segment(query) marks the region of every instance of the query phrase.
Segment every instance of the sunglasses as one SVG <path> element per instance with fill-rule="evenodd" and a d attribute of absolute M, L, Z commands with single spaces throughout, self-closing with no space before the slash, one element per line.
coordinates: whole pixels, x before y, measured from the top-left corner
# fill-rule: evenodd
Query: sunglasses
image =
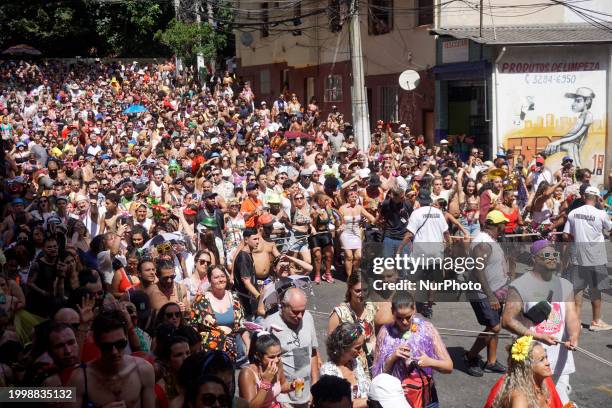
<path fill-rule="evenodd" d="M 206 393 L 201 396 L 201 401 L 204 406 L 208 407 L 212 407 L 216 402 L 222 407 L 230 407 L 230 398 L 226 395 L 217 395 L 210 393 Z"/>
<path fill-rule="evenodd" d="M 200 264 L 205 264 L 210 263 L 210 260 L 203 259 L 199 259 L 198 262 Z"/>
<path fill-rule="evenodd" d="M 166 312 L 165 315 L 165 317 L 169 319 L 174 318 L 180 318 L 181 316 L 181 312 Z"/>
<path fill-rule="evenodd" d="M 161 278 L 158 279 L 163 280 L 173 280 L 177 277 L 176 276 L 175 274 L 172 275 L 159 277 Z"/>
<path fill-rule="evenodd" d="M 559 259 L 560 257 L 560 252 L 552 251 L 554 252 L 544 252 L 541 254 L 539 256 L 544 259 Z"/>
<path fill-rule="evenodd" d="M 156 247 L 157 251 L 161 253 L 171 251 L 172 249 L 172 244 L 168 243 L 169 242 L 164 242 Z"/>
<path fill-rule="evenodd" d="M 295 200 L 302 200 L 305 198 L 302 196 L 298 196 L 300 197 L 295 197 Z"/>
<path fill-rule="evenodd" d="M 113 342 L 103 342 L 98 344 L 98 346 L 102 352 L 110 352 L 115 348 L 119 351 L 123 350 L 127 347 L 128 343 L 127 339 L 123 339 Z"/>

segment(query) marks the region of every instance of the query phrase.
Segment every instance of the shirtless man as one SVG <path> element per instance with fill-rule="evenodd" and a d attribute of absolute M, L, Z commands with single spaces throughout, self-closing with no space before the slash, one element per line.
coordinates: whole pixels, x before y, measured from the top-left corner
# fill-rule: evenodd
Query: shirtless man
<path fill-rule="evenodd" d="M 144 292 L 150 297 L 155 289 L 156 275 L 156 268 L 155 263 L 151 260 L 143 260 L 139 262 L 137 268 L 138 274 L 141 284 L 140 289 Z M 129 296 L 124 296 L 123 300 L 129 300 Z"/>
<path fill-rule="evenodd" d="M 258 229 L 259 234 L 262 239 L 260 239 L 257 247 L 253 250 L 252 254 L 255 266 L 256 280 L 257 288 L 260 293 L 265 285 L 271 282 L 270 275 L 271 267 L 274 259 L 280 255 L 280 253 L 273 241 L 270 241 L 270 236 L 273 230 L 273 218 L 268 213 L 260 217 Z"/>
<path fill-rule="evenodd" d="M 316 150 L 315 145 L 312 141 L 308 141 L 306 144 L 305 149 L 303 156 L 304 164 L 303 162 L 303 167 L 305 168 L 309 168 L 315 165 L 315 159 L 318 152 Z"/>
<path fill-rule="evenodd" d="M 120 198 L 118 194 L 114 193 L 108 193 L 105 198 L 105 210 L 101 216 L 98 223 L 100 227 L 99 232 L 101 234 L 105 232 L 115 232 L 117 228 L 117 223 L 119 215 L 118 209 Z"/>
<path fill-rule="evenodd" d="M 90 403 L 97 407 L 114 408 L 155 408 L 155 376 L 153 366 L 143 359 L 124 354 L 124 349 L 129 345 L 124 322 L 121 315 L 118 311 L 110 311 L 102 313 L 95 318 L 93 325 L 94 339 L 101 352 L 101 357 L 95 360 L 84 368 L 75 370 L 68 381 L 67 386 L 76 388 L 76 406 L 85 406 Z"/>
<path fill-rule="evenodd" d="M 51 376 L 44 380 L 43 385 L 49 387 L 58 387 L 66 385 L 62 381 L 69 372 L 77 367 L 80 363 L 79 352 L 79 347 L 73 328 L 65 323 L 53 322 L 49 328 L 47 353 L 49 354 L 58 370 L 58 373 Z"/>

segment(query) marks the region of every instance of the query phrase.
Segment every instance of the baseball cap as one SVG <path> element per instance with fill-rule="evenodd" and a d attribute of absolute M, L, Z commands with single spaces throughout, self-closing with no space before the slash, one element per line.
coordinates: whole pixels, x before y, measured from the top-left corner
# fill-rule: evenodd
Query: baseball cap
<path fill-rule="evenodd" d="M 361 169 L 357 172 L 360 178 L 365 179 L 369 177 L 371 172 L 369 168 L 363 168 L 365 169 Z"/>
<path fill-rule="evenodd" d="M 443 144 L 447 144 L 449 143 L 448 140 L 444 139 L 443 139 L 438 143 Z"/>
<path fill-rule="evenodd" d="M 367 394 L 369 400 L 378 402 L 384 408 L 410 408 L 404 394 L 401 382 L 399 379 L 391 375 L 382 372 L 373 379 Z"/>
<path fill-rule="evenodd" d="M 25 205 L 26 203 L 26 201 L 22 198 L 15 198 L 12 202 L 13 205 Z"/>
<path fill-rule="evenodd" d="M 258 224 L 263 225 L 265 225 L 272 224 L 274 221 L 273 217 L 270 214 L 266 213 L 258 217 L 258 221 L 257 219 Z"/>
<path fill-rule="evenodd" d="M 191 208 L 188 207 L 183 210 L 183 214 L 188 215 L 196 215 L 197 213 L 197 211 L 192 208 Z"/>
<path fill-rule="evenodd" d="M 258 189 L 257 188 L 257 184 L 252 182 L 251 182 L 246 185 L 246 191 L 250 191 Z"/>
<path fill-rule="evenodd" d="M 545 163 L 545 159 L 541 157 L 537 157 L 539 158 L 536 158 L 536 164 L 543 164 Z"/>
<path fill-rule="evenodd" d="M 269 203 L 267 204 L 280 204 L 281 202 L 281 198 L 279 194 L 277 193 L 271 193 L 273 194 L 269 194 L 267 202 Z"/>
<path fill-rule="evenodd" d="M 549 246 L 554 246 L 553 243 L 547 240 L 537 240 L 531 245 L 530 249 L 530 253 L 534 255 L 540 251 L 542 249 Z"/>
<path fill-rule="evenodd" d="M 599 196 L 600 192 L 598 188 L 593 186 L 590 186 L 585 189 L 585 194 L 594 195 Z"/>
<path fill-rule="evenodd" d="M 208 228 L 217 228 L 218 226 L 216 219 L 213 217 L 204 217 L 200 224 Z"/>
<path fill-rule="evenodd" d="M 567 161 L 572 162 L 573 162 L 573 161 L 572 157 L 568 156 L 565 156 L 564 158 L 563 156 L 562 163 L 569 162 Z"/>
<path fill-rule="evenodd" d="M 407 127 L 407 125 L 405 124 L 401 124 L 399 127 L 399 129 L 403 129 Z"/>
<path fill-rule="evenodd" d="M 493 210 L 488 213 L 485 220 L 492 224 L 506 223 L 510 221 L 508 219 L 501 211 L 497 210 Z"/>
<path fill-rule="evenodd" d="M 312 170 L 310 169 L 303 169 L 300 174 L 302 176 L 311 176 L 312 174 Z"/>
<path fill-rule="evenodd" d="M 213 198 L 217 196 L 217 193 L 211 192 L 212 191 L 208 191 L 204 193 L 202 197 L 203 197 L 203 199 Z"/>
<path fill-rule="evenodd" d="M 219 138 L 215 137 L 214 136 L 211 140 L 211 144 L 218 144 L 219 142 Z"/>

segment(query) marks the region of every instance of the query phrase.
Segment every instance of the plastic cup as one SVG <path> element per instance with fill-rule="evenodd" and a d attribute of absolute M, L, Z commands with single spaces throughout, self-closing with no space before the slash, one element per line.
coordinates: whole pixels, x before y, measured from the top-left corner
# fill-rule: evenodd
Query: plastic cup
<path fill-rule="evenodd" d="M 303 394 L 304 384 L 304 380 L 303 378 L 299 378 L 295 380 L 295 388 L 294 393 L 296 397 L 297 398 L 301 398 Z"/>

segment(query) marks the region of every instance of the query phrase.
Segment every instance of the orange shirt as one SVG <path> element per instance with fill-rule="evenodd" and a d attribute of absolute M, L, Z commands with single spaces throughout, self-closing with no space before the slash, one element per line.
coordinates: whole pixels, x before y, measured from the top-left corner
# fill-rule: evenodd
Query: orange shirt
<path fill-rule="evenodd" d="M 244 214 L 256 212 L 257 208 L 261 208 L 263 205 L 262 201 L 257 199 L 253 199 L 249 197 L 242 202 L 240 211 Z M 253 216 L 244 222 L 247 228 L 252 228 L 256 227 L 257 216 Z"/>

